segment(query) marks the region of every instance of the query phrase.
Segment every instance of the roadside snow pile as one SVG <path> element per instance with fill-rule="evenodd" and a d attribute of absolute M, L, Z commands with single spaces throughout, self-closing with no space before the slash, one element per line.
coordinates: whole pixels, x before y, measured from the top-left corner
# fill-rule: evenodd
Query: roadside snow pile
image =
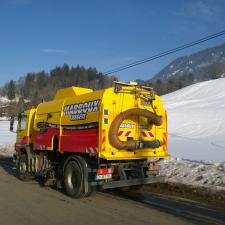
<path fill-rule="evenodd" d="M 8 156 L 12 156 L 14 152 L 14 145 L 16 138 L 16 133 L 13 133 L 9 131 L 9 121 L 0 121 L 0 155 Z M 16 124 L 14 124 L 14 128 L 16 128 Z"/>
<path fill-rule="evenodd" d="M 161 174 L 166 177 L 166 182 L 178 183 L 185 184 L 189 186 L 201 187 L 206 187 L 217 191 L 224 190 L 225 192 L 225 163 L 203 162 L 194 161 L 178 159 L 173 158 L 171 159 L 165 159 L 160 162 L 161 168 Z"/>
<path fill-rule="evenodd" d="M 168 150 L 172 156 L 182 158 L 196 160 L 211 160 L 225 162 L 225 78 L 220 78 L 220 79 L 203 82 L 192 85 L 172 93 L 162 96 L 168 115 L 168 132 L 169 148 Z"/>

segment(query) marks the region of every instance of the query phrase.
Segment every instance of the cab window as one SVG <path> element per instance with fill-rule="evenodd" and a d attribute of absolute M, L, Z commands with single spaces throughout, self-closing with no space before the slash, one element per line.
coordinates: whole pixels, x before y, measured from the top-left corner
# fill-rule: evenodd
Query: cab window
<path fill-rule="evenodd" d="M 23 116 L 19 119 L 18 124 L 18 130 L 21 131 L 25 130 L 27 125 L 27 116 Z"/>

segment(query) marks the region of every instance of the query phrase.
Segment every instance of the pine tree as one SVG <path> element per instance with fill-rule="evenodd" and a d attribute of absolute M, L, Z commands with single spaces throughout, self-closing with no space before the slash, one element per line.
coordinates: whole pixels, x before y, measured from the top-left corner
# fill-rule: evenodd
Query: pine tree
<path fill-rule="evenodd" d="M 15 84 L 13 80 L 12 79 L 9 83 L 8 88 L 7 96 L 9 100 L 13 100 L 15 97 Z"/>

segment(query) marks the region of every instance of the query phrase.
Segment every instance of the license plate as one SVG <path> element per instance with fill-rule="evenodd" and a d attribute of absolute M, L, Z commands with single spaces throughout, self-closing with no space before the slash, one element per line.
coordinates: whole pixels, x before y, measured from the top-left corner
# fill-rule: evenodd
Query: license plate
<path fill-rule="evenodd" d="M 112 178 L 112 174 L 97 174 L 96 176 L 96 180 L 100 180 L 111 179 Z"/>

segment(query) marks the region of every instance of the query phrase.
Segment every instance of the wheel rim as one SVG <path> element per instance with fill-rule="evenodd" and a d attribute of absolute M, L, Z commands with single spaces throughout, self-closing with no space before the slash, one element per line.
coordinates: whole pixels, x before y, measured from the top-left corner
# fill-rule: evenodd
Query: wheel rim
<path fill-rule="evenodd" d="M 74 172 L 70 172 L 68 175 L 67 179 L 68 187 L 72 190 L 76 189 L 78 185 L 76 175 Z"/>

